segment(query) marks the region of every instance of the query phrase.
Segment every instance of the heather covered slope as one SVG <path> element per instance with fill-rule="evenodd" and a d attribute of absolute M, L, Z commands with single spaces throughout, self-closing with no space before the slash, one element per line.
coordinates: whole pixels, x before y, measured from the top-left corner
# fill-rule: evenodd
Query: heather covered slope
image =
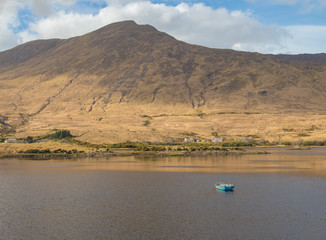
<path fill-rule="evenodd" d="M 212 132 L 238 137 L 254 135 L 260 138 L 281 138 L 294 137 L 312 125 L 318 125 L 318 138 L 324 138 L 323 116 L 326 112 L 326 63 L 321 60 L 314 60 L 314 54 L 308 57 L 295 59 L 291 56 L 274 56 L 228 50 L 212 49 L 180 42 L 148 25 L 138 25 L 130 20 L 109 25 L 86 35 L 65 40 L 41 40 L 27 43 L 10 50 L 0 53 L 0 91 L 1 123 L 2 129 L 16 129 L 16 135 L 37 134 L 55 128 L 64 128 L 71 129 L 83 139 L 90 139 L 98 142 L 105 141 L 142 140 L 163 141 L 180 138 L 193 133 L 204 138 L 210 138 Z M 281 129 L 288 129 L 287 125 L 293 125 L 293 121 L 297 121 L 298 128 L 292 134 Z M 299 121 L 299 115 L 311 120 Z M 316 55 L 316 59 L 323 59 L 320 55 Z M 280 126 L 282 118 L 285 122 Z"/>

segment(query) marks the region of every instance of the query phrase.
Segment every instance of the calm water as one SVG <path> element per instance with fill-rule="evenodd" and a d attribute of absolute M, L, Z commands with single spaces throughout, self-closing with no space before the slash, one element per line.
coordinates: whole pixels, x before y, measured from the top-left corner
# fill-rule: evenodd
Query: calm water
<path fill-rule="evenodd" d="M 63 160 L 32 161 L 28 160 L 0 160 L 0 239 L 326 239 L 326 149 L 321 149 L 306 151 L 286 151 L 277 149 L 268 155 L 216 156 L 196 157 L 146 158 L 122 157 L 105 159 Z M 219 180 L 235 184 L 236 192 L 223 192 L 214 190 L 214 183 Z"/>

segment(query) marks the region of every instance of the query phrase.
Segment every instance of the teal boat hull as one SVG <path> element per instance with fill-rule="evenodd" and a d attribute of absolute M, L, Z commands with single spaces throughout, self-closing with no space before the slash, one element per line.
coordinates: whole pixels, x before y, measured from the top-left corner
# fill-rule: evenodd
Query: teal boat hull
<path fill-rule="evenodd" d="M 230 184 L 220 183 L 216 183 L 215 186 L 217 190 L 226 191 L 233 191 L 234 189 L 234 185 Z"/>

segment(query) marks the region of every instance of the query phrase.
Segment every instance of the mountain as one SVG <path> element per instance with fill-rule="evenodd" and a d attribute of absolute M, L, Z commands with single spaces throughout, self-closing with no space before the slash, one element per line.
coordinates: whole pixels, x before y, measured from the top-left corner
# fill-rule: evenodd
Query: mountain
<path fill-rule="evenodd" d="M 138 140 L 165 141 L 191 135 L 210 139 L 212 132 L 234 137 L 255 136 L 262 139 L 272 139 L 293 136 L 281 129 L 286 129 L 296 121 L 298 126 L 296 130 L 297 135 L 311 125 L 318 126 L 319 138 L 324 137 L 323 117 L 326 112 L 326 54 L 312 55 L 269 55 L 220 49 L 213 49 L 181 42 L 149 25 L 139 25 L 132 21 L 125 21 L 112 24 L 82 36 L 64 40 L 58 39 L 32 41 L 0 53 L 0 124 L 3 130 L 16 130 L 16 136 L 35 135 L 56 128 L 70 129 L 84 140 L 90 139 L 96 142 L 114 142 L 126 140 Z M 300 116 L 304 116 L 304 121 L 299 121 Z"/>

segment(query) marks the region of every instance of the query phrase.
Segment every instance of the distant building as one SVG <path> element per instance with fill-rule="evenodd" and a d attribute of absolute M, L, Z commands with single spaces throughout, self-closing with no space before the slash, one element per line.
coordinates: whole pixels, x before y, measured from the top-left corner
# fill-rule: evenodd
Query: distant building
<path fill-rule="evenodd" d="M 17 141 L 17 139 L 13 138 L 8 138 L 10 139 L 5 139 L 5 141 L 3 142 L 8 143 L 16 143 Z"/>
<path fill-rule="evenodd" d="M 193 138 L 186 138 L 185 137 L 184 142 L 195 142 L 195 139 Z"/>
<path fill-rule="evenodd" d="M 191 142 L 198 143 L 202 141 L 199 139 L 190 138 L 186 138 L 185 137 L 184 142 Z"/>
<path fill-rule="evenodd" d="M 211 141 L 214 142 L 223 142 L 224 138 L 212 138 Z"/>

